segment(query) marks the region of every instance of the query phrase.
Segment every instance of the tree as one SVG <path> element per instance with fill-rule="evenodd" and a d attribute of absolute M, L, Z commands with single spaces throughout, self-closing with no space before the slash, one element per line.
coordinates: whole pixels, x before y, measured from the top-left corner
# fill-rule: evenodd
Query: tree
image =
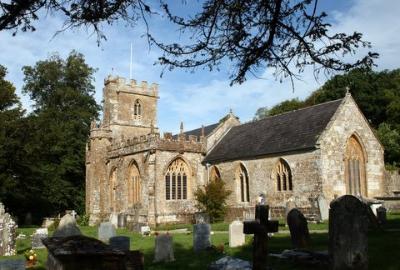
<path fill-rule="evenodd" d="M 234 67 L 230 76 L 231 84 L 244 82 L 249 73 L 256 74 L 259 69 L 274 68 L 276 78 L 289 77 L 293 81 L 307 66 L 311 66 L 316 74 L 320 72 L 345 71 L 358 67 L 371 67 L 378 54 L 370 52 L 359 60 L 347 62 L 342 55 L 353 54 L 358 47 L 370 47 L 370 43 L 362 40 L 362 34 L 357 32 L 351 34 L 339 33 L 331 33 L 326 13 L 317 11 L 318 0 L 267 0 L 263 1 L 255 0 L 242 1 L 238 0 L 203 0 L 201 9 L 193 16 L 181 17 L 172 14 L 168 4 L 161 1 L 162 8 L 171 22 L 177 25 L 183 33 L 190 33 L 189 39 L 194 42 L 190 44 L 165 44 L 148 31 L 147 35 L 150 42 L 163 50 L 164 54 L 158 62 L 170 70 L 177 68 L 193 69 L 197 67 L 203 67 L 211 70 L 230 61 Z M 64 28 L 74 28 L 85 26 L 93 29 L 98 35 L 99 39 L 106 38 L 100 29 L 103 23 L 112 24 L 119 20 L 133 24 L 141 18 L 148 27 L 147 21 L 150 14 L 155 14 L 145 0 L 112 0 L 106 1 L 66 0 L 62 1 L 50 0 L 13 0 L 0 3 L 0 30 L 28 31 L 36 30 L 32 22 L 38 20 L 41 13 L 46 14 L 45 10 L 51 13 L 62 14 L 66 19 Z"/>
<path fill-rule="evenodd" d="M 231 191 L 225 189 L 225 183 L 219 179 L 220 180 L 211 181 L 206 185 L 202 188 L 197 189 L 194 195 L 197 202 L 197 207 L 201 210 L 207 212 L 210 216 L 211 222 L 219 221 L 219 220 L 223 219 L 227 206 L 226 201 L 231 193 Z"/>
<path fill-rule="evenodd" d="M 301 108 L 304 107 L 304 102 L 300 101 L 298 98 L 294 98 L 296 99 L 287 100 L 280 103 L 276 105 L 269 109 L 266 107 L 262 107 L 257 110 L 255 114 L 254 120 L 258 120 L 262 119 L 266 117 L 275 115 L 290 111 L 296 110 Z"/>
<path fill-rule="evenodd" d="M 31 129 L 30 140 L 26 147 L 36 154 L 35 165 L 35 173 L 37 178 L 41 179 L 41 195 L 46 203 L 47 214 L 53 214 L 72 207 L 82 213 L 84 202 L 85 166 L 85 146 L 90 130 L 90 122 L 98 116 L 99 107 L 93 97 L 94 92 L 93 77 L 95 70 L 86 64 L 83 55 L 73 51 L 65 60 L 56 54 L 51 56 L 46 60 L 37 62 L 34 66 L 25 66 L 23 70 L 25 74 L 23 91 L 28 94 L 34 102 L 34 111 L 30 118 Z"/>

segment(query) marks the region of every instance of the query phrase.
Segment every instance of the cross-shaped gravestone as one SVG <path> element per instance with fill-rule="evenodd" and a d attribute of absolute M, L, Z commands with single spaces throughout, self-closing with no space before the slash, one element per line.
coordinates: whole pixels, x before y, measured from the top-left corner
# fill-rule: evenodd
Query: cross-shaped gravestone
<path fill-rule="evenodd" d="M 265 270 L 267 266 L 267 257 L 268 251 L 267 249 L 268 233 L 273 232 L 277 232 L 279 223 L 274 220 L 268 220 L 269 205 L 256 205 L 255 220 L 253 221 L 245 221 L 243 231 L 246 234 L 254 234 L 253 247 L 253 270 L 257 270 L 261 269 Z"/>

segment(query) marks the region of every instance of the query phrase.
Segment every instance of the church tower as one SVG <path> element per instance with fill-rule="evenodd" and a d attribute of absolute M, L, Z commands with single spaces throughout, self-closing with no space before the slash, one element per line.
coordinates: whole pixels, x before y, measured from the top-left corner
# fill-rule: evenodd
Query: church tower
<path fill-rule="evenodd" d="M 131 138 L 149 134 L 153 128 L 155 132 L 158 132 L 157 123 L 157 113 L 158 85 L 154 83 L 149 86 L 146 81 L 142 81 L 141 84 L 137 84 L 135 80 L 131 80 L 127 83 L 125 79 L 121 77 L 114 77 L 110 76 L 104 82 L 105 86 L 103 90 L 104 104 L 103 121 L 103 125 L 111 130 L 113 138 L 121 138 L 119 137 Z"/>

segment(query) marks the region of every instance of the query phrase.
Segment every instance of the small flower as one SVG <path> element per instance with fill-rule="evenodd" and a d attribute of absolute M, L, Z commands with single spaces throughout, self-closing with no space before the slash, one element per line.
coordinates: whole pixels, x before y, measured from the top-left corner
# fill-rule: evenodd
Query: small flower
<path fill-rule="evenodd" d="M 29 255 L 29 260 L 33 260 L 34 258 L 34 256 L 32 254 L 30 257 Z"/>

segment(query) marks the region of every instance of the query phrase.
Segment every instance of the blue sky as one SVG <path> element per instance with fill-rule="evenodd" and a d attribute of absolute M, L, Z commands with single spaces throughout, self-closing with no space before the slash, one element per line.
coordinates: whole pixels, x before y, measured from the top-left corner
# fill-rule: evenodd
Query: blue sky
<path fill-rule="evenodd" d="M 138 23 L 134 28 L 126 26 L 122 23 L 104 27 L 103 31 L 107 37 L 107 41 L 103 41 L 99 47 L 96 42 L 96 36 L 91 32 L 84 29 L 68 30 L 55 36 L 54 33 L 62 28 L 63 18 L 48 15 L 36 24 L 37 31 L 32 33 L 19 33 L 14 38 L 11 32 L 0 32 L 0 63 L 8 68 L 9 73 L 7 78 L 14 83 L 25 108 L 29 110 L 31 103 L 27 96 L 22 96 L 23 75 L 21 69 L 25 65 L 34 65 L 36 61 L 44 59 L 52 52 L 58 52 L 64 57 L 72 50 L 76 50 L 84 54 L 88 65 L 99 69 L 95 75 L 96 94 L 95 99 L 100 103 L 102 99 L 103 80 L 109 74 L 129 77 L 130 42 L 133 42 L 133 78 L 138 81 L 146 80 L 150 83 L 155 82 L 160 85 L 160 97 L 158 107 L 158 125 L 162 131 L 178 132 L 179 124 L 183 120 L 186 130 L 209 124 L 215 123 L 232 109 L 242 122 L 250 121 L 258 107 L 271 106 L 286 99 L 298 97 L 302 99 L 328 79 L 322 75 L 316 82 L 310 69 L 302 75 L 302 81 L 297 81 L 294 92 L 288 80 L 281 83 L 273 78 L 270 70 L 259 71 L 264 79 L 260 79 L 249 76 L 247 81 L 241 85 L 229 86 L 229 64 L 223 67 L 221 72 L 198 69 L 193 73 L 180 70 L 168 71 L 160 78 L 162 67 L 153 65 L 160 53 L 155 47 L 149 48 L 146 39 L 142 37 L 146 30 L 142 23 Z M 320 0 L 320 8 L 329 14 L 334 31 L 343 31 L 347 33 L 358 31 L 364 33 L 364 38 L 373 44 L 372 50 L 380 53 L 377 70 L 396 68 L 400 66 L 397 59 L 400 52 L 400 27 L 398 16 L 400 12 L 400 0 Z M 174 27 L 169 24 L 164 17 L 152 21 L 151 30 L 156 36 L 177 42 L 183 38 Z M 198 1 L 187 1 L 185 8 L 180 10 L 174 5 L 174 10 L 183 14 L 192 11 L 196 8 L 192 3 Z"/>

